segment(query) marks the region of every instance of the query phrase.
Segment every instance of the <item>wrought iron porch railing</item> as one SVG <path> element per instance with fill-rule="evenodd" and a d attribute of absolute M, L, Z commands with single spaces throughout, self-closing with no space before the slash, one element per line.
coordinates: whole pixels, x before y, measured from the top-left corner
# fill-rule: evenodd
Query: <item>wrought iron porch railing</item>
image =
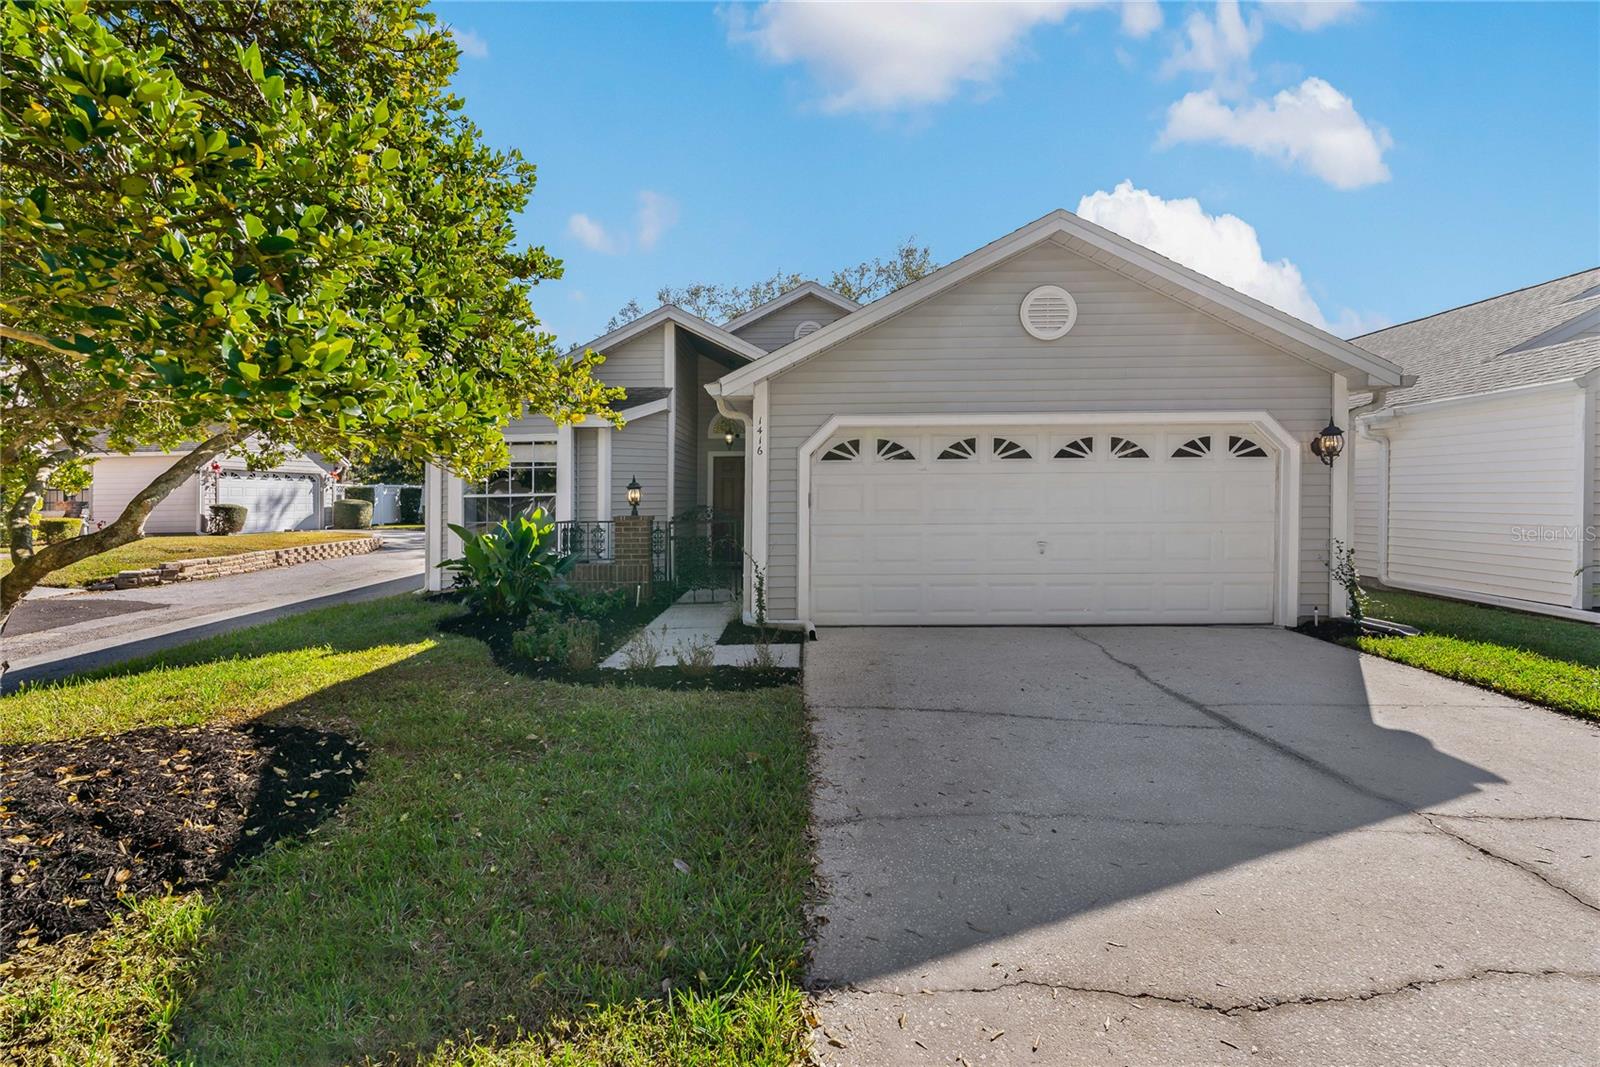
<path fill-rule="evenodd" d="M 576 555 L 580 562 L 593 562 L 609 560 L 614 556 L 614 539 L 613 522 L 609 521 L 568 521 L 556 523 L 554 534 L 556 541 L 557 551 L 564 555 Z"/>

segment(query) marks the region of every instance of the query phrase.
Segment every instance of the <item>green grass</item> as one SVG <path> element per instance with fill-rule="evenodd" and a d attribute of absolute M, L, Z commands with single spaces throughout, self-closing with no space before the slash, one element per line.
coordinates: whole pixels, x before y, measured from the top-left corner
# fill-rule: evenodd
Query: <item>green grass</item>
<path fill-rule="evenodd" d="M 364 532 L 323 530 L 229 535 L 225 536 L 181 535 L 150 536 L 83 560 L 50 574 L 40 584 L 53 587 L 81 587 L 91 582 L 111 577 L 123 570 L 142 569 L 181 559 L 235 555 L 248 552 L 341 540 L 364 536 Z M 9 558 L 0 558 L 0 576 L 8 572 L 12 565 Z"/>
<path fill-rule="evenodd" d="M 518 677 L 497 669 L 481 643 L 434 629 L 446 606 L 403 597 L 311 613 L 201 643 L 83 681 L 0 700 L 0 741 L 262 715 L 357 733 L 371 748 L 367 772 L 341 816 L 305 841 L 278 846 L 237 872 L 211 896 L 201 952 L 176 947 L 169 958 L 187 982 L 168 1041 L 172 1057 L 199 1064 L 312 1064 L 415 1059 L 436 1064 L 788 1063 L 799 1057 L 805 1028 L 797 982 L 803 953 L 803 903 L 811 875 L 807 845 L 806 735 L 801 701 L 792 687 L 731 694 L 583 687 Z M 127 1023 L 118 1025 L 118 1062 L 160 1062 L 164 1011 Z M 81 1005 L 57 1019 L 68 1062 L 91 1062 L 102 1041 Z M 0 989 L 0 1019 L 14 1016 L 27 989 Z M 100 994 L 109 1005 L 127 998 L 121 983 L 108 978 Z M 121 949 L 106 948 L 108 976 Z"/>
<path fill-rule="evenodd" d="M 1580 716 L 1600 719 L 1600 627 L 1585 623 L 1530 614 L 1387 589 L 1373 589 L 1368 611 L 1371 616 L 1410 625 L 1424 632 L 1415 638 L 1360 637 L 1356 642 L 1363 651 Z"/>

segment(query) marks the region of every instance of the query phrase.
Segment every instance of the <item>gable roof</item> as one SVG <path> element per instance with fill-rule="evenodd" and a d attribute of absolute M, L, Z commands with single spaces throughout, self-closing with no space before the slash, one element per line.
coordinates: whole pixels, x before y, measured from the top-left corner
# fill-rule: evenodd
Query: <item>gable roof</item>
<path fill-rule="evenodd" d="M 756 382 L 771 377 L 901 313 L 1038 244 L 1052 240 L 1075 253 L 1268 343 L 1284 352 L 1328 370 L 1355 375 L 1358 386 L 1400 384 L 1401 370 L 1385 359 L 1208 278 L 1060 208 L 859 310 L 712 383 L 724 395 L 749 395 Z"/>
<path fill-rule="evenodd" d="M 702 318 L 668 303 L 638 318 L 601 337 L 569 350 L 575 352 L 588 348 L 602 353 L 634 338 L 666 322 L 670 321 L 709 342 L 747 360 L 756 360 L 768 354 L 763 349 L 734 335 Z"/>
<path fill-rule="evenodd" d="M 731 332 L 752 324 L 808 296 L 821 300 L 835 307 L 847 315 L 859 309 L 862 305 L 814 281 L 808 281 L 722 324 L 722 328 Z"/>
<path fill-rule="evenodd" d="M 1415 385 L 1389 391 L 1383 399 L 1386 406 L 1408 405 L 1578 377 L 1600 366 L 1600 268 L 1594 268 L 1353 338 L 1357 345 L 1394 361 L 1418 378 Z"/>

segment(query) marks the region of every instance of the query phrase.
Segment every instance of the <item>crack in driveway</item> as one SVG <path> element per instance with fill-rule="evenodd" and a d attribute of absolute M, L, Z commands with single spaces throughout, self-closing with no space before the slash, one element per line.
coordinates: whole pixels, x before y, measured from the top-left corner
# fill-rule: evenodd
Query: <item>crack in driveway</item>
<path fill-rule="evenodd" d="M 1112 727 L 1147 727 L 1171 729 L 1214 730 L 1223 728 L 1209 723 L 1182 723 L 1113 719 L 965 708 L 932 708 L 916 706 L 870 705 L 839 705 L 813 704 L 813 710 L 851 713 L 858 712 L 882 712 L 970 715 L 997 718 L 1008 718 L 1069 724 L 1085 724 Z"/>
<path fill-rule="evenodd" d="M 1034 988 L 1059 992 L 1112 996 L 1127 1000 L 1152 1001 L 1208 1012 L 1230 1018 L 1266 1013 L 1281 1007 L 1361 1003 L 1432 987 L 1510 977 L 1546 978 L 1557 977 L 1600 982 L 1600 972 L 1575 972 L 1558 969 L 1531 970 L 1489 967 L 1458 975 L 1417 979 L 1390 986 L 1351 993 L 1256 999 L 1232 1004 L 1215 1003 L 1199 997 L 1050 982 L 1036 979 L 1017 979 L 980 987 L 920 988 L 913 992 L 853 985 L 833 988 L 832 993 L 854 993 L 901 998 L 949 995 L 978 995 L 1016 988 Z"/>
<path fill-rule="evenodd" d="M 818 827 L 837 827 L 865 823 L 901 822 L 953 818 L 1004 818 L 1046 820 L 1057 819 L 1152 827 L 1242 829 L 1277 831 L 1315 837 L 1325 836 L 1327 830 L 1281 824 L 1210 820 L 1162 820 L 1075 811 L 1046 812 L 1008 809 L 1007 810 L 907 812 L 873 815 L 860 814 L 846 817 L 813 820 Z M 1362 832 L 1401 834 L 1425 834 L 1428 830 L 1380 829 L 1369 827 Z"/>
<path fill-rule="evenodd" d="M 1209 705 L 1155 679 L 1136 664 L 1119 658 L 1099 642 L 1092 639 L 1074 627 L 1069 632 L 1100 651 L 1106 658 L 1131 672 L 1143 682 L 1215 721 L 1323 775 L 1368 798 L 1393 806 L 1398 814 L 1406 814 L 1418 819 L 1432 830 L 1485 856 L 1519 870 L 1589 911 L 1600 912 L 1600 907 L 1584 899 L 1530 866 L 1491 850 L 1463 835 L 1439 824 L 1400 799 L 1390 796 L 1356 780 L 1327 764 L 1263 733 L 1237 722 Z"/>

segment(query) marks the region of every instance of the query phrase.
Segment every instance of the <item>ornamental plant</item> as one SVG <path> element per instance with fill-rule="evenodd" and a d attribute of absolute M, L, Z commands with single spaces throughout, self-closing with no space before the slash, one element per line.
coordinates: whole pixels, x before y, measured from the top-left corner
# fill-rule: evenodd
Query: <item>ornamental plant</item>
<path fill-rule="evenodd" d="M 554 525 L 540 508 L 528 516 L 518 516 L 476 534 L 454 523 L 449 527 L 462 542 L 463 556 L 441 562 L 440 567 L 453 573 L 471 611 L 520 628 L 538 612 L 558 609 L 563 602 L 563 578 L 577 563 L 577 555 L 561 555 L 555 550 Z"/>
<path fill-rule="evenodd" d="M 157 0 L 135 3 L 0 0 L 0 132 L 6 146 L 0 193 L 0 504 L 8 529 L 21 531 L 44 487 L 77 477 L 90 453 L 159 444 L 179 455 L 102 529 L 34 550 L 28 536 L 10 537 L 13 568 L 0 582 L 0 622 L 23 594 L 53 570 L 137 538 L 154 505 L 215 457 L 250 443 L 250 462 L 268 467 L 290 447 L 361 463 L 382 456 L 407 464 L 436 463 L 472 479 L 507 462 L 500 427 L 528 408 L 563 423 L 607 410 L 619 394 L 591 377 L 598 355 L 563 357 L 531 309 L 530 289 L 562 268 L 542 247 L 518 244 L 514 224 L 534 188 L 535 169 L 518 154 L 489 148 L 448 87 L 459 55 L 452 38 L 416 0 Z"/>

